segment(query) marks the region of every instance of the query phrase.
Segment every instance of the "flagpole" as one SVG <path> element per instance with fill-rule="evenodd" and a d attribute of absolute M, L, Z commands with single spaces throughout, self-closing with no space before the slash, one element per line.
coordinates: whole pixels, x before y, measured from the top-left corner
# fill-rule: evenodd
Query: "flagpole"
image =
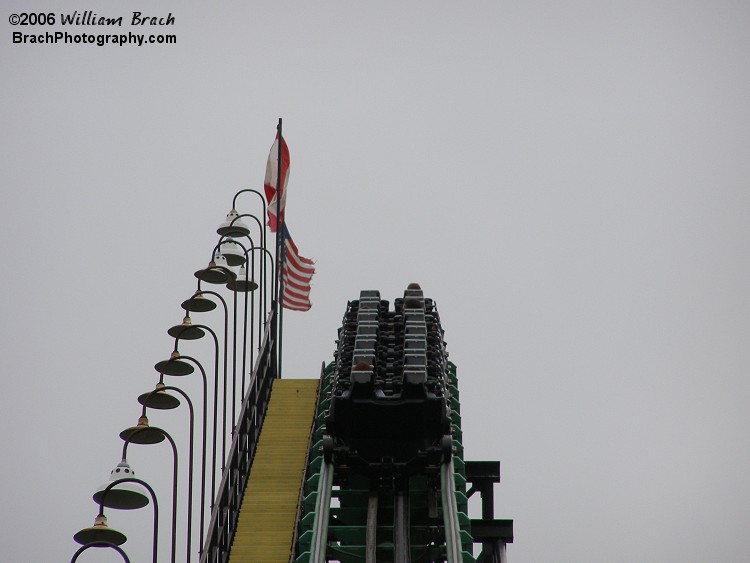
<path fill-rule="evenodd" d="M 283 330 L 283 276 L 285 255 L 284 228 L 284 219 L 280 207 L 283 194 L 282 190 L 284 186 L 281 180 L 282 172 L 282 147 L 283 143 L 282 126 L 282 118 L 279 118 L 277 129 L 278 140 L 277 157 L 277 184 L 276 188 L 277 234 L 277 268 L 278 330 L 278 352 L 277 377 L 280 378 L 282 374 Z"/>

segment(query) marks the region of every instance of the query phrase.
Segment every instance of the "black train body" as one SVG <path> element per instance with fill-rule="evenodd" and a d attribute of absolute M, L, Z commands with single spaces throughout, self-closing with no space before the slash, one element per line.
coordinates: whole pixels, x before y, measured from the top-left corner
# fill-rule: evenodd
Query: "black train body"
<path fill-rule="evenodd" d="M 394 310 L 389 310 L 389 302 L 380 299 L 379 291 L 362 291 L 358 300 L 349 302 L 339 333 L 331 400 L 326 419 L 325 457 L 339 468 L 369 474 L 399 474 L 404 476 L 423 471 L 427 465 L 435 466 L 451 456 L 450 415 L 446 386 L 447 355 L 438 313 L 432 300 L 424 298 L 420 287 L 412 283 L 402 297 L 394 300 Z"/>

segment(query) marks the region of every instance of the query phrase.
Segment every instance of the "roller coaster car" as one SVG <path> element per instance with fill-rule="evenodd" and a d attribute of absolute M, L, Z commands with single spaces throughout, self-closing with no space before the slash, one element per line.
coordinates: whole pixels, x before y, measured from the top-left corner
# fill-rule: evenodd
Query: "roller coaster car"
<path fill-rule="evenodd" d="M 387 463 L 404 464 L 415 463 L 429 453 L 437 454 L 439 459 L 442 450 L 440 446 L 443 436 L 450 433 L 449 411 L 444 398 L 427 391 L 424 385 L 410 385 L 405 380 L 403 392 L 398 396 L 380 397 L 372 382 L 372 373 L 352 372 L 352 388 L 333 398 L 326 421 L 326 430 L 335 440 L 338 452 L 348 450 L 349 457 L 357 457 L 367 464 Z"/>
<path fill-rule="evenodd" d="M 331 400 L 326 419 L 326 432 L 329 436 L 324 443 L 324 452 L 329 460 L 366 472 L 382 472 L 388 468 L 400 473 L 420 472 L 427 465 L 437 465 L 451 453 L 451 433 L 450 412 L 445 391 L 445 352 L 441 338 L 427 338 L 432 334 L 443 334 L 432 301 L 424 299 L 421 289 L 410 287 L 402 299 L 396 299 L 396 312 L 387 311 L 387 301 L 381 301 L 377 291 L 362 292 L 359 301 L 351 301 L 342 328 Z M 427 302 L 429 313 L 424 309 Z"/>

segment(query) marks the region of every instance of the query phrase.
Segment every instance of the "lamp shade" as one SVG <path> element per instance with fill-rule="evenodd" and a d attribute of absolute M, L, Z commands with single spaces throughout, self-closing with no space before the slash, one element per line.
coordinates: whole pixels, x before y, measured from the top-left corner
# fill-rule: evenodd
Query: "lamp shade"
<path fill-rule="evenodd" d="M 207 268 L 194 272 L 195 277 L 207 283 L 216 284 L 225 284 L 236 275 L 230 270 L 226 260 L 222 254 L 217 252 Z"/>
<path fill-rule="evenodd" d="M 158 383 L 154 391 L 149 392 L 142 394 L 138 397 L 138 402 L 146 407 L 161 410 L 170 410 L 176 408 L 181 404 L 178 398 L 166 392 L 163 388 L 165 387 L 163 383 Z"/>
<path fill-rule="evenodd" d="M 226 220 L 221 224 L 217 230 L 217 233 L 222 236 L 246 236 L 251 232 L 242 220 L 238 218 L 237 210 L 233 209 L 226 215 Z"/>
<path fill-rule="evenodd" d="M 109 481 L 101 485 L 93 495 L 93 500 L 109 508 L 120 509 L 137 509 L 146 506 L 149 502 L 149 497 L 142 493 L 141 487 L 132 482 L 119 483 L 113 486 L 105 493 L 105 489 L 112 483 L 125 478 L 134 477 L 134 472 L 124 458 L 112 471 Z"/>
<path fill-rule="evenodd" d="M 73 539 L 80 544 L 84 545 L 102 543 L 110 543 L 118 546 L 123 544 L 127 539 L 125 535 L 107 526 L 107 518 L 103 515 L 98 515 L 95 519 L 94 526 L 83 529 L 74 535 Z"/>
<path fill-rule="evenodd" d="M 154 367 L 158 373 L 167 375 L 178 376 L 184 376 L 189 375 L 194 372 L 194 367 L 189 363 L 173 358 L 157 362 Z"/>
<path fill-rule="evenodd" d="M 236 292 L 251 292 L 258 288 L 258 284 L 248 277 L 245 267 L 241 265 L 237 277 L 228 281 L 226 285 L 230 289 Z"/>
<path fill-rule="evenodd" d="M 170 336 L 184 340 L 196 340 L 205 336 L 205 332 L 201 328 L 193 326 L 189 315 L 184 317 L 183 322 L 180 324 L 172 327 L 167 331 Z"/>
<path fill-rule="evenodd" d="M 246 262 L 245 254 L 239 244 L 230 238 L 228 238 L 221 243 L 221 251 L 229 266 L 240 266 Z"/>
<path fill-rule="evenodd" d="M 207 312 L 216 308 L 217 306 L 215 302 L 203 296 L 199 291 L 189 299 L 183 301 L 181 305 L 184 310 L 191 312 Z"/>
<path fill-rule="evenodd" d="M 159 443 L 165 440 L 165 435 L 160 429 L 151 427 L 149 426 L 147 417 L 144 416 L 140 417 L 137 425 L 123 430 L 119 435 L 122 440 L 127 440 L 131 443 L 142 444 L 154 444 Z"/>

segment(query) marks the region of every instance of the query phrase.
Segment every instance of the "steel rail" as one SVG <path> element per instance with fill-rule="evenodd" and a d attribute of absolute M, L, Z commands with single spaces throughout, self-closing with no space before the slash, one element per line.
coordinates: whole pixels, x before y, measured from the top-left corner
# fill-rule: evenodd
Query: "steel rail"
<path fill-rule="evenodd" d="M 394 511 L 393 534 L 394 563 L 409 563 L 411 558 L 410 539 L 409 505 L 408 492 L 404 490 L 394 491 Z"/>
<path fill-rule="evenodd" d="M 378 493 L 376 490 L 371 492 L 368 501 L 366 535 L 366 542 L 365 563 L 376 563 L 377 549 L 377 524 L 378 502 Z"/>
<path fill-rule="evenodd" d="M 441 474 L 441 496 L 446 545 L 446 559 L 447 563 L 462 563 L 460 529 L 459 524 L 455 493 L 454 465 L 452 459 L 449 462 L 441 464 L 440 472 Z"/>
<path fill-rule="evenodd" d="M 312 532 L 311 552 L 310 563 L 326 563 L 326 556 L 328 537 L 328 524 L 330 512 L 331 490 L 332 490 L 334 469 L 333 464 L 324 461 L 321 466 L 321 470 L 315 507 L 315 515 Z"/>

